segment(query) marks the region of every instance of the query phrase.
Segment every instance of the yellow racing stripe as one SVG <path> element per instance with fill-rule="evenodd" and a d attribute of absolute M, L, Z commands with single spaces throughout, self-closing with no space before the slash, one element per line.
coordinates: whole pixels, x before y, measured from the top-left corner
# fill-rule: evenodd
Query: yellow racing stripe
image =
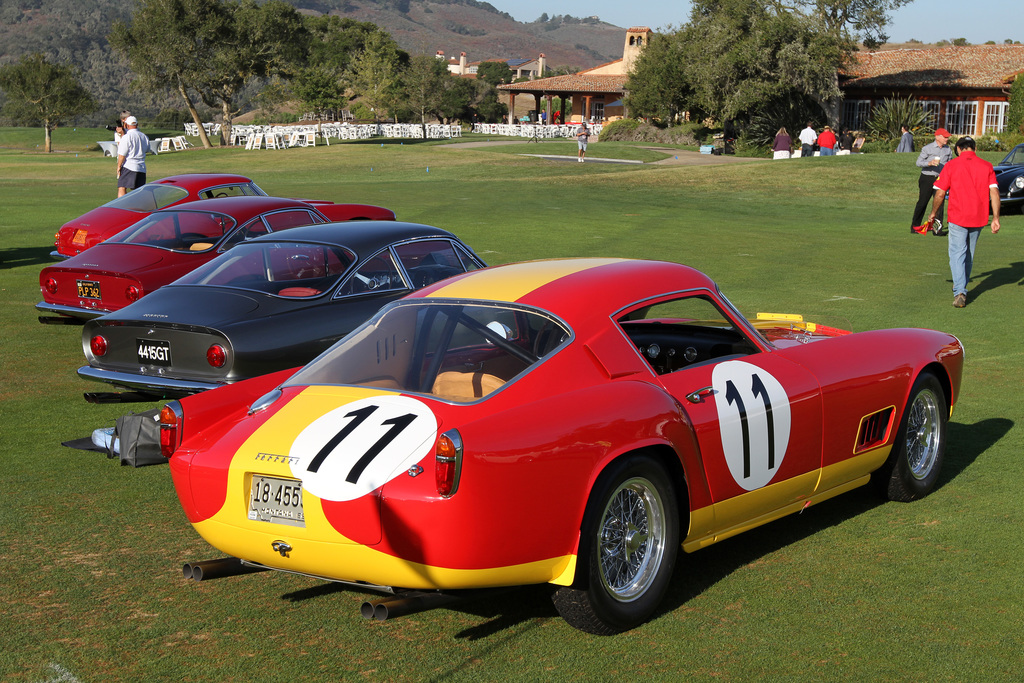
<path fill-rule="evenodd" d="M 500 267 L 475 273 L 469 277 L 460 279 L 431 293 L 429 297 L 467 298 L 514 302 L 533 291 L 559 279 L 585 270 L 618 262 L 625 259 L 595 258 L 591 259 L 571 259 L 538 261 L 519 264 L 513 269 Z"/>

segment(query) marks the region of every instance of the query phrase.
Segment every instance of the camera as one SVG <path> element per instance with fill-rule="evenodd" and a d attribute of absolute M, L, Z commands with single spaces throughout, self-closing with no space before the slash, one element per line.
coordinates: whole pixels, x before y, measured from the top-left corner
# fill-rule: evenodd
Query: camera
<path fill-rule="evenodd" d="M 112 125 L 105 125 L 104 128 L 111 132 L 116 132 L 116 128 L 123 128 L 123 125 L 121 121 L 117 121 Z"/>

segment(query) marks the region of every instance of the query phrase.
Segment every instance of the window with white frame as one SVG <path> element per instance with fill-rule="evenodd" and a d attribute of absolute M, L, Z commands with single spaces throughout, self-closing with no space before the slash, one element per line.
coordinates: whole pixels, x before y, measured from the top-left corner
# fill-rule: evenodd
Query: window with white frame
<path fill-rule="evenodd" d="M 996 132 L 994 133 L 1002 132 L 1006 113 L 1008 106 L 1008 102 L 989 102 L 985 104 L 984 117 L 983 133 Z"/>
<path fill-rule="evenodd" d="M 843 106 L 843 113 L 842 124 L 844 128 L 851 130 L 861 130 L 865 129 L 870 115 L 870 100 L 845 100 Z"/>
<path fill-rule="evenodd" d="M 978 107 L 978 102 L 950 101 L 946 105 L 946 127 L 952 135 L 962 136 L 965 135 L 975 135 Z"/>
<path fill-rule="evenodd" d="M 920 103 L 924 111 L 926 118 L 926 124 L 933 129 L 939 128 L 940 102 L 938 101 L 921 101 Z"/>

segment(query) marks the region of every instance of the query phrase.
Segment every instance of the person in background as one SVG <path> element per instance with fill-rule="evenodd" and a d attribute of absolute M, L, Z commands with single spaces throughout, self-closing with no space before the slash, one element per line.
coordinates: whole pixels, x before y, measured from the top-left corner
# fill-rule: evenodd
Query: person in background
<path fill-rule="evenodd" d="M 992 164 L 977 157 L 975 141 L 969 137 L 961 137 L 955 145 L 959 156 L 945 165 L 934 185 L 934 201 L 928 219 L 930 223 L 941 210 L 945 194 L 949 192 L 949 212 L 948 254 L 953 284 L 953 306 L 960 309 L 966 306 L 966 289 L 970 276 L 978 238 L 983 228 L 989 224 L 989 205 L 992 214 L 991 231 L 994 235 L 1000 231 L 1000 200 L 997 181 Z"/>
<path fill-rule="evenodd" d="M 781 127 L 778 131 L 775 137 L 773 147 L 773 159 L 788 159 L 791 157 L 792 139 L 785 127 Z"/>
<path fill-rule="evenodd" d="M 916 162 L 917 166 L 922 169 L 919 179 L 919 198 L 912 218 L 911 233 L 916 234 L 921 234 L 914 228 L 920 224 L 934 193 L 933 187 L 945 164 L 951 160 L 953 154 L 947 144 L 950 136 L 948 130 L 940 128 L 935 131 L 935 140 L 923 147 Z M 942 213 L 940 204 L 938 211 L 933 211 L 941 222 Z M 939 234 L 936 230 L 933 234 Z"/>
<path fill-rule="evenodd" d="M 813 156 L 813 146 L 817 140 L 818 136 L 813 127 L 811 122 L 808 122 L 806 128 L 802 130 L 799 135 L 799 139 L 802 144 L 801 149 L 801 157 L 809 157 Z"/>
<path fill-rule="evenodd" d="M 905 153 L 914 151 L 914 141 L 913 134 L 910 132 L 907 124 L 901 124 L 901 130 L 902 132 L 900 141 L 895 151 L 897 153 Z"/>
<path fill-rule="evenodd" d="M 839 138 L 839 146 L 841 152 L 847 154 L 851 153 L 854 140 L 852 132 L 848 130 L 843 130 Z"/>
<path fill-rule="evenodd" d="M 834 156 L 837 139 L 830 126 L 826 125 L 820 136 L 818 136 L 817 141 L 819 145 L 821 156 Z"/>
<path fill-rule="evenodd" d="M 118 197 L 125 195 L 128 191 L 139 188 L 146 183 L 146 174 L 145 157 L 150 147 L 148 138 L 138 130 L 138 122 L 135 116 L 128 116 L 125 120 L 126 132 L 118 144 L 117 168 L 116 172 L 118 192 Z"/>
<path fill-rule="evenodd" d="M 589 137 L 589 131 L 586 123 L 584 122 L 581 126 L 577 135 L 578 149 L 578 162 L 583 164 L 585 156 Z"/>

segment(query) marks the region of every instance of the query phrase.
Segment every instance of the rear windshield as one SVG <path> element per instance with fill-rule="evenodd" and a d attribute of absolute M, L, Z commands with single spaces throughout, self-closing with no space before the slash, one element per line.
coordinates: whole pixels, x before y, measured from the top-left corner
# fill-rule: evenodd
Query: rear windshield
<path fill-rule="evenodd" d="M 312 243 L 262 242 L 240 244 L 179 280 L 175 283 L 234 287 L 288 297 L 313 297 L 330 290 L 353 262 L 353 255 L 342 247 Z"/>
<path fill-rule="evenodd" d="M 223 214 L 204 212 L 182 211 L 169 211 L 155 213 L 141 220 L 108 241 L 115 242 L 144 245 L 164 248 L 176 251 L 203 251 L 213 248 L 235 225 L 234 219 Z"/>
<path fill-rule="evenodd" d="M 113 208 L 142 212 L 153 212 L 182 200 L 188 196 L 188 192 L 178 186 L 157 184 L 147 184 L 107 203 L 105 206 Z"/>
<path fill-rule="evenodd" d="M 407 300 L 390 305 L 289 379 L 287 385 L 298 386 L 332 384 L 358 385 L 429 394 L 453 402 L 470 402 L 486 397 L 536 365 L 570 339 L 571 334 L 565 324 L 543 311 L 504 304 L 454 302 L 433 300 Z"/>

